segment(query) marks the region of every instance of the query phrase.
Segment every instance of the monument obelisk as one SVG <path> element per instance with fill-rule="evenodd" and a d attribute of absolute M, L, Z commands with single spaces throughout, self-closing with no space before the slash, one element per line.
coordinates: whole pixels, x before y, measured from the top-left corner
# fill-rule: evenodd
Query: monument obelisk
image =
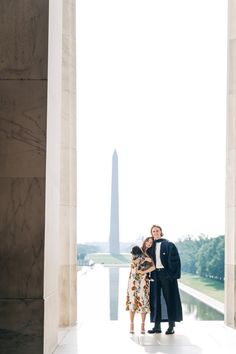
<path fill-rule="evenodd" d="M 109 246 L 110 254 L 120 254 L 119 230 L 119 201 L 118 180 L 118 156 L 116 151 L 115 149 L 113 154 L 112 161 L 112 175 L 111 196 L 111 204 L 110 223 L 110 227 Z"/>

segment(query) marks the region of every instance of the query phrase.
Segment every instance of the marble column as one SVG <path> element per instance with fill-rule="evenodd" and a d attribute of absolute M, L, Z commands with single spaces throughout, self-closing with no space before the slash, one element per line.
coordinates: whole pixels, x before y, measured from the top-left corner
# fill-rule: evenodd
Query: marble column
<path fill-rule="evenodd" d="M 44 270 L 43 274 L 44 284 L 43 292 L 44 310 L 44 318 L 43 353 L 46 354 L 52 353 L 58 342 L 59 306 L 59 299 L 58 292 L 59 282 L 60 230 L 60 194 L 61 172 L 60 156 L 61 136 L 62 106 L 62 45 L 63 23 L 63 0 L 49 0 L 48 3 L 48 57 L 47 64 L 48 68 L 47 79 L 47 99 L 46 134 L 47 138 L 46 143 L 46 164 L 45 183 L 46 187 L 45 196 L 45 213 L 44 254 Z"/>
<path fill-rule="evenodd" d="M 59 305 L 60 310 L 59 317 L 59 323 L 61 327 L 75 325 L 77 311 L 76 300 L 77 296 L 76 291 L 77 266 L 76 257 L 77 248 L 76 231 L 76 57 L 75 16 L 76 12 L 75 5 L 75 0 L 63 0 L 63 26 L 62 59 L 62 119 L 61 142 L 61 176 L 60 219 L 60 262 L 59 285 Z"/>
<path fill-rule="evenodd" d="M 227 124 L 226 169 L 226 219 L 225 242 L 225 323 L 229 326 L 236 328 L 236 0 L 229 0 L 228 5 L 228 74 L 227 97 Z"/>
<path fill-rule="evenodd" d="M 60 220 L 62 204 L 71 190 L 75 190 L 75 180 L 72 180 L 73 173 L 69 173 L 70 182 L 66 182 L 64 187 L 65 165 L 61 166 L 63 141 L 61 131 L 65 129 L 63 117 L 63 97 L 68 94 L 63 68 L 65 57 L 61 54 L 66 51 L 64 34 L 66 30 L 65 14 L 63 10 L 63 0 L 19 0 L 15 1 L 4 0 L 0 1 L 0 38 L 1 50 L 0 75 L 0 250 L 0 354 L 51 354 L 57 343 L 58 328 L 60 317 L 60 299 L 59 294 L 62 232 L 66 232 Z M 71 234 L 75 237 L 75 218 L 71 210 L 67 228 L 74 230 Z M 75 264 L 74 247 L 71 242 L 69 252 L 70 256 L 67 264 Z M 70 152 L 71 166 L 75 161 L 75 150 L 74 155 Z M 70 110 L 75 114 L 74 108 L 71 104 Z M 72 185 L 69 192 L 67 188 L 68 184 Z M 70 76 L 75 73 L 70 70 Z"/>

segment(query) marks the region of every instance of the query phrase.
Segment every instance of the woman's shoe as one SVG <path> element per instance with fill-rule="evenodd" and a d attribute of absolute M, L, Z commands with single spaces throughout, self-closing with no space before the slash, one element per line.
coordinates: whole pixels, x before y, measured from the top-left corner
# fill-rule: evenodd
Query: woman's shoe
<path fill-rule="evenodd" d="M 141 334 L 145 334 L 145 323 L 141 323 Z"/>
<path fill-rule="evenodd" d="M 134 324 L 132 321 L 130 324 L 130 334 L 134 334 Z"/>

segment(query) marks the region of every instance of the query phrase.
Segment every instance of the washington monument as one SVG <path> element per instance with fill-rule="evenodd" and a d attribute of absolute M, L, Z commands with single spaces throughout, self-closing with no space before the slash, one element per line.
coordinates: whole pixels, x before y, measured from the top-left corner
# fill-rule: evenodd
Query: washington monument
<path fill-rule="evenodd" d="M 116 151 L 115 149 L 113 154 L 112 161 L 112 175 L 111 196 L 111 204 L 110 223 L 110 227 L 109 246 L 110 254 L 120 254 L 119 232 L 119 202 L 118 181 L 118 156 Z"/>

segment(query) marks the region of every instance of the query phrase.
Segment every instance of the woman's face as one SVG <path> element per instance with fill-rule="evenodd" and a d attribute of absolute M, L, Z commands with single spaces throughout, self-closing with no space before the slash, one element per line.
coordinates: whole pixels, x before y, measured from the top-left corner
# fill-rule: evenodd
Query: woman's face
<path fill-rule="evenodd" d="M 153 242 L 152 238 L 149 238 L 145 243 L 145 245 L 146 249 L 150 248 L 152 246 Z"/>
<path fill-rule="evenodd" d="M 152 231 L 152 235 L 154 238 L 155 239 L 160 239 L 161 237 L 161 231 L 159 227 L 153 227 Z"/>

